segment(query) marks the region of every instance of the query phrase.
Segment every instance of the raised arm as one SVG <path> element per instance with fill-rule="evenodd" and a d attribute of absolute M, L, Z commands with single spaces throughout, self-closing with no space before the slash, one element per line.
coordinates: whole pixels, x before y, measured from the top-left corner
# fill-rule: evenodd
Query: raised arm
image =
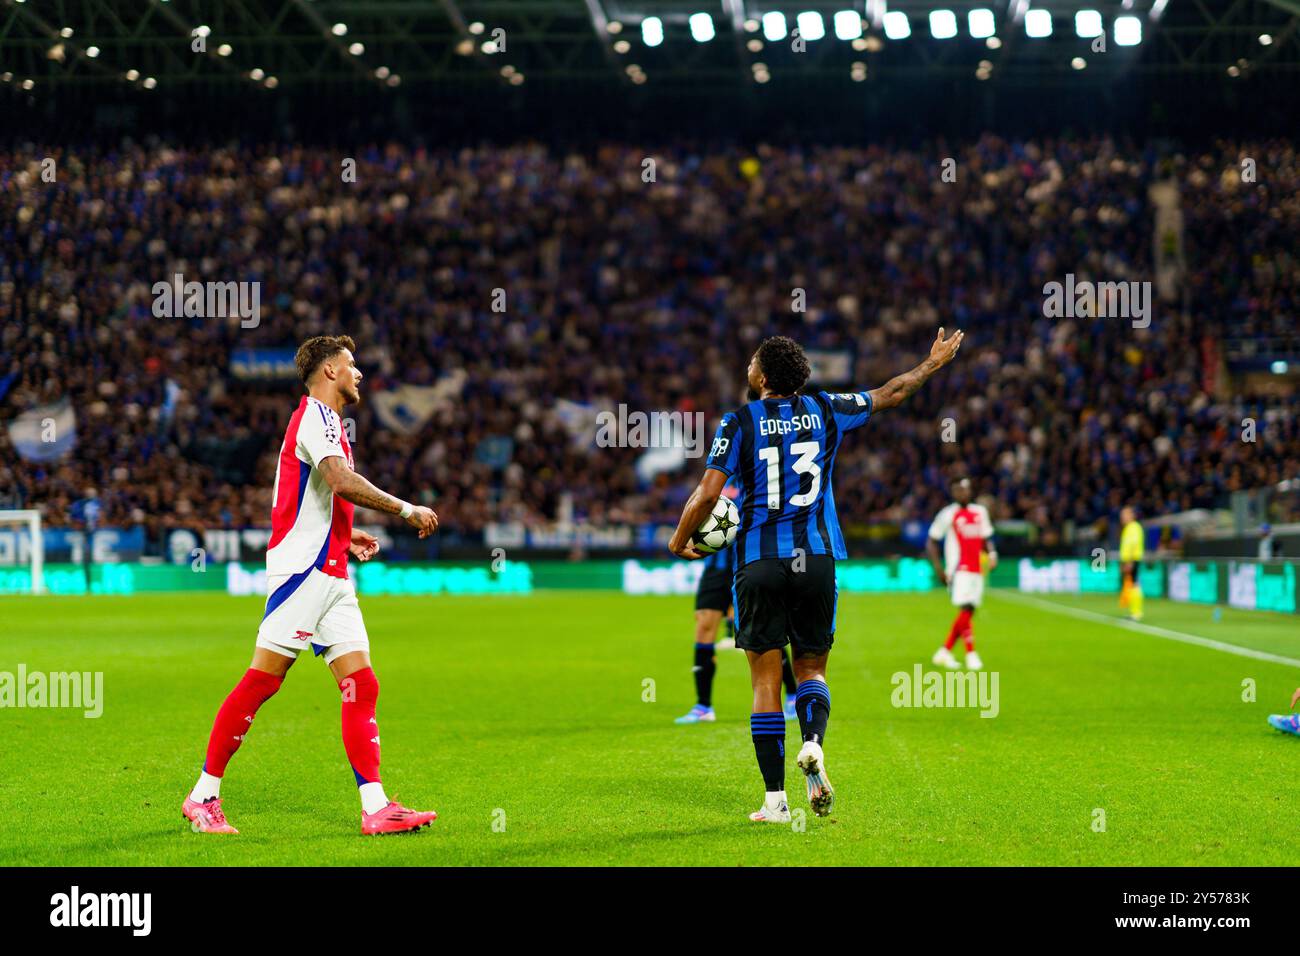
<path fill-rule="evenodd" d="M 412 505 L 379 489 L 364 477 L 349 468 L 342 457 L 332 455 L 319 460 L 318 468 L 334 494 L 358 506 L 400 516 L 409 524 L 419 530 L 419 537 L 423 538 L 434 532 L 438 526 L 437 515 L 427 507 Z"/>
<path fill-rule="evenodd" d="M 952 360 L 959 348 L 965 335 L 960 329 L 948 338 L 944 338 L 944 329 L 940 327 L 929 354 L 918 366 L 891 379 L 879 388 L 870 391 L 873 413 L 899 405 L 914 393 L 937 371 Z"/>
<path fill-rule="evenodd" d="M 691 560 L 704 557 L 690 545 L 691 536 L 704 520 L 718 500 L 728 477 L 724 472 L 709 467 L 684 507 L 679 523 L 670 541 L 669 549 L 673 554 Z"/>

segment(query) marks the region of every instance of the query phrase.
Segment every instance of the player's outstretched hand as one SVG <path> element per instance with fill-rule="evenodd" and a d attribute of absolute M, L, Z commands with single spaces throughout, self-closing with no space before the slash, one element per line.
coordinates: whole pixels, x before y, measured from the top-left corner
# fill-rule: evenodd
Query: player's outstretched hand
<path fill-rule="evenodd" d="M 964 332 L 957 330 L 948 339 L 944 338 L 945 329 L 940 327 L 930 352 L 930 359 L 935 362 L 937 367 L 941 367 L 949 363 L 955 356 L 964 338 Z"/>
<path fill-rule="evenodd" d="M 418 538 L 425 538 L 434 532 L 438 526 L 438 519 L 436 514 L 432 509 L 422 506 L 415 506 L 410 516 L 405 519 L 411 526 L 418 529 Z"/>
<path fill-rule="evenodd" d="M 1300 688 L 1297 688 L 1293 695 L 1291 699 L 1291 708 L 1293 712 L 1296 706 L 1297 700 L 1300 700 Z"/>

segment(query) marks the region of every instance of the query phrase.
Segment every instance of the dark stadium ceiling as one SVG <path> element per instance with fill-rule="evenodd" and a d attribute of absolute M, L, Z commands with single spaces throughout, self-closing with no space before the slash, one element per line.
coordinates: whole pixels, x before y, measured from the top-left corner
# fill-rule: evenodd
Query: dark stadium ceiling
<path fill-rule="evenodd" d="M 1130 74 L 1274 74 L 1289 84 L 1300 67 L 1300 0 L 1031 0 L 870 0 L 866 3 L 766 0 L 181 0 L 0 0 L 0 80 L 27 89 L 56 85 L 130 83 L 148 90 L 179 84 L 249 84 L 274 89 L 287 84 L 351 82 L 383 88 L 425 83 L 518 85 L 539 78 L 579 78 L 624 84 L 751 85 L 793 76 L 842 77 L 846 83 L 882 77 L 963 76 L 996 81 L 1005 77 L 1038 82 L 1072 75 L 1112 83 Z M 1077 34 L 1075 16 L 1081 9 L 1100 12 L 1107 52 Z M 1126 46 L 1115 42 L 1118 17 L 1140 26 L 1141 42 Z M 794 51 L 791 44 L 800 13 L 820 13 L 821 19 L 805 20 L 806 50 Z M 653 17 L 662 25 L 663 42 L 648 46 L 642 22 Z M 972 36 L 971 11 L 993 26 L 994 40 Z M 697 25 L 715 34 L 704 43 L 693 38 L 690 17 L 708 13 Z M 767 14 L 784 14 L 785 26 L 768 38 Z M 1026 30 L 1049 19 L 1051 35 L 1033 39 Z M 947 23 L 955 23 L 956 37 L 936 38 Z M 911 35 L 890 39 L 903 22 Z M 812 40 L 819 21 L 826 36 Z M 494 35 L 505 49 L 492 49 Z"/>

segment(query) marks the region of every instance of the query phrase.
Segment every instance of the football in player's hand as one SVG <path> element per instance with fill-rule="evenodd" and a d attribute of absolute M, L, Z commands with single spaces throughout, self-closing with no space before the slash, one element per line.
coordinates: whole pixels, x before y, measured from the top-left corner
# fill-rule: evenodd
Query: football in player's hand
<path fill-rule="evenodd" d="M 720 497 L 709 514 L 691 537 L 691 545 L 700 554 L 712 554 L 727 548 L 733 543 L 737 533 L 740 519 L 738 510 L 735 504 L 730 498 Z"/>

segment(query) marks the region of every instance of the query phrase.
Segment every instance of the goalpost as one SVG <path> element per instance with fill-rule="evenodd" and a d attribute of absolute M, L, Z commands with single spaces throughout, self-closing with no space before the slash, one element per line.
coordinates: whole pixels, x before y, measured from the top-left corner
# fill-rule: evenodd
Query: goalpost
<path fill-rule="evenodd" d="M 41 513 L 36 510 L 0 510 L 0 527 L 7 525 L 26 525 L 30 542 L 29 550 L 31 569 L 31 590 L 33 594 L 44 594 L 43 570 L 44 558 Z M 16 555 L 21 554 L 21 548 L 16 546 L 15 551 Z"/>

